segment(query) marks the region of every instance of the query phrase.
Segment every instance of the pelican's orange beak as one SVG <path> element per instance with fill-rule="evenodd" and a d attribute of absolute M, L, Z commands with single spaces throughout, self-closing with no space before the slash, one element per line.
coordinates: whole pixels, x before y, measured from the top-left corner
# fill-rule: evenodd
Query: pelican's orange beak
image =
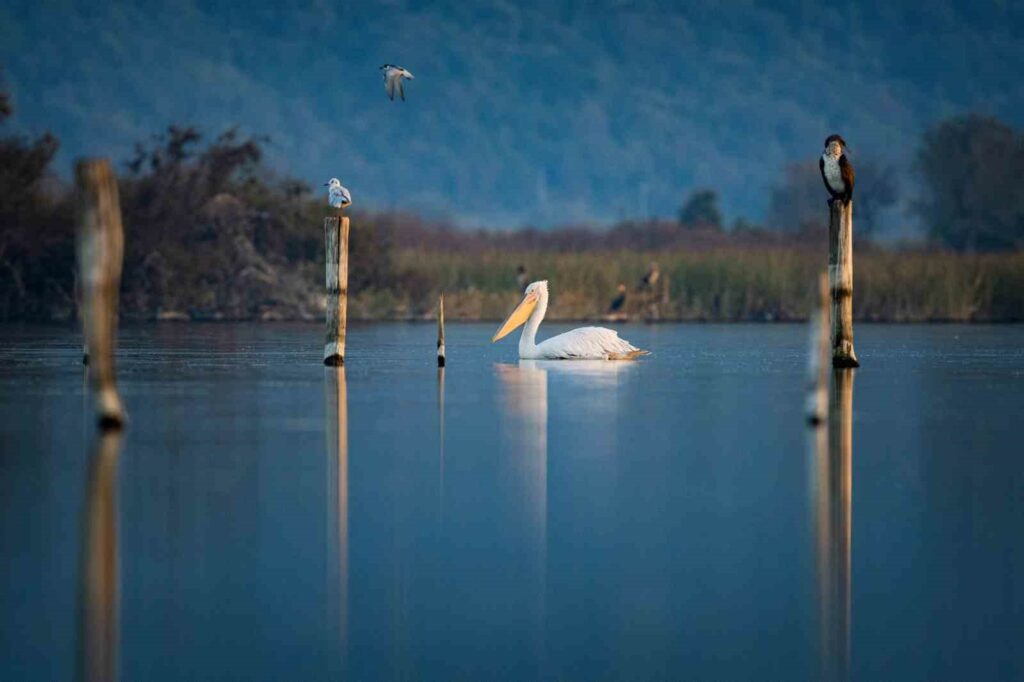
<path fill-rule="evenodd" d="M 525 323 L 537 305 L 538 297 L 536 293 L 531 292 L 525 296 L 521 303 L 514 309 L 496 333 L 492 338 L 492 343 L 504 337 L 520 326 Z"/>

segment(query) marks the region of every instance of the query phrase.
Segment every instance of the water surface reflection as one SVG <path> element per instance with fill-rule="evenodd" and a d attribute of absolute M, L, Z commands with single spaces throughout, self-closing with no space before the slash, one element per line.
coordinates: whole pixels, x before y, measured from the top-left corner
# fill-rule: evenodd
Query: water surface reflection
<path fill-rule="evenodd" d="M 328 646 L 327 650 L 337 652 L 333 660 L 328 661 L 328 670 L 334 673 L 347 661 L 348 617 L 349 551 L 348 412 L 345 367 L 325 367 L 325 396 L 327 472 L 326 481 L 327 518 L 326 523 L 327 534 L 326 543 L 328 561 L 326 578 L 327 610 L 327 621 L 330 628 L 337 628 L 337 647 Z"/>
<path fill-rule="evenodd" d="M 850 664 L 851 591 L 852 516 L 852 417 L 854 369 L 834 370 L 827 424 L 813 429 L 811 439 L 813 446 L 816 544 L 820 664 L 821 680 L 849 680 Z"/>
<path fill-rule="evenodd" d="M 83 532 L 80 575 L 80 673 L 83 680 L 94 682 L 114 680 L 118 678 L 120 589 L 119 566 L 119 539 L 117 517 L 117 490 L 121 435 L 120 431 L 107 431 L 97 436 L 95 447 L 90 459 L 89 474 L 83 518 Z"/>

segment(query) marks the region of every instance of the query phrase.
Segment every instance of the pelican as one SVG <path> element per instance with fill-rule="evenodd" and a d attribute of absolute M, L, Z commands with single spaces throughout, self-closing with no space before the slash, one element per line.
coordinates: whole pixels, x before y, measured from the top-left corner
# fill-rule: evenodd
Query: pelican
<path fill-rule="evenodd" d="M 629 360 L 648 353 L 621 339 L 614 330 L 596 327 L 584 327 L 575 329 L 548 339 L 537 344 L 534 339 L 546 312 L 549 298 L 547 280 L 534 282 L 526 287 L 523 300 L 512 312 L 492 338 L 492 343 L 501 339 L 521 325 L 525 324 L 519 345 L 519 356 L 523 359 L 542 359 Z"/>

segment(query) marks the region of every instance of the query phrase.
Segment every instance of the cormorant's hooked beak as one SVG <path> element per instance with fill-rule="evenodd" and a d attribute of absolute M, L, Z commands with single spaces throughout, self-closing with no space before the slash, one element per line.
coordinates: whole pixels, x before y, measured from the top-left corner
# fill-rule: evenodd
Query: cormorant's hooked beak
<path fill-rule="evenodd" d="M 525 296 L 521 303 L 514 309 L 496 333 L 492 338 L 492 343 L 504 337 L 526 322 L 537 305 L 539 297 L 534 291 Z"/>

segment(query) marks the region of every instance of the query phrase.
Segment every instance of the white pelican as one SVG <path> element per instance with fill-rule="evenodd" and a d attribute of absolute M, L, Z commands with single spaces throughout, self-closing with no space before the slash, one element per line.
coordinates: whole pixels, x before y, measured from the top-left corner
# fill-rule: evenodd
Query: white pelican
<path fill-rule="evenodd" d="M 493 337 L 492 342 L 497 341 L 525 323 L 519 346 L 519 354 L 521 359 L 550 359 L 629 360 L 649 353 L 635 347 L 618 336 L 617 332 L 606 328 L 592 327 L 577 328 L 536 344 L 535 339 L 538 328 L 546 312 L 549 298 L 547 280 L 534 282 L 526 287 L 524 299 L 512 312 Z"/>

